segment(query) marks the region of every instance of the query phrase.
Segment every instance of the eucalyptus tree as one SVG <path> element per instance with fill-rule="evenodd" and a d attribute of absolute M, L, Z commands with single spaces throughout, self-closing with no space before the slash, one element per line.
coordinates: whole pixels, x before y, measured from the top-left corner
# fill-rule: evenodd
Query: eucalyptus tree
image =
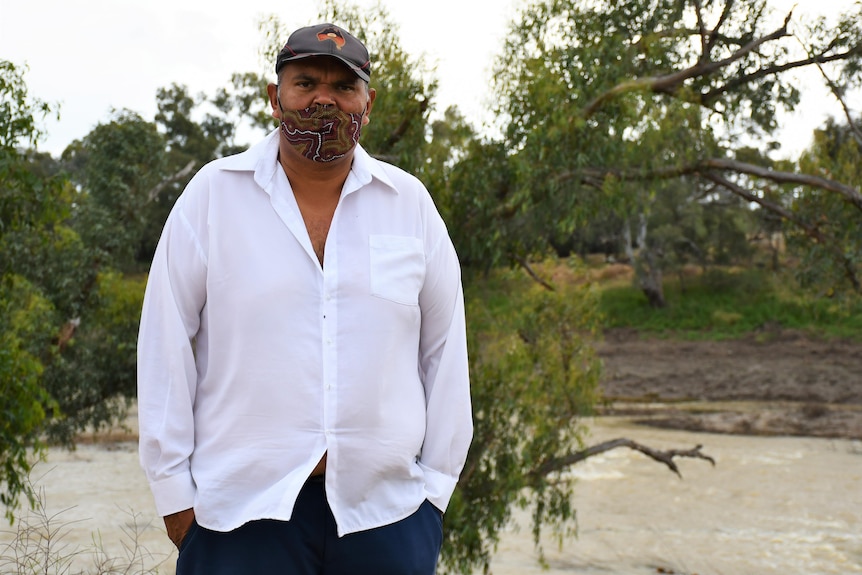
<path fill-rule="evenodd" d="M 661 254 L 654 247 L 647 227 L 659 198 L 681 185 L 690 190 L 689 202 L 731 194 L 796 224 L 807 236 L 826 246 L 829 241 L 807 222 L 796 219 L 787 205 L 770 201 L 770 190 L 778 184 L 804 188 L 851 206 L 861 205 L 859 189 L 830 177 L 778 168 L 770 162 L 752 164 L 736 156 L 743 144 L 768 151 L 769 139 L 779 127 L 779 111 L 793 109 L 800 101 L 799 87 L 791 74 L 796 70 L 819 66 L 831 83 L 845 93 L 859 86 L 862 57 L 862 5 L 829 21 L 824 16 L 799 22 L 792 11 L 778 15 L 766 0 L 545 0 L 526 5 L 512 24 L 495 71 L 492 88 L 499 97 L 497 109 L 504 135 L 500 143 L 510 162 L 506 182 L 482 196 L 489 206 L 473 206 L 472 212 L 496 212 L 502 245 L 492 249 L 514 262 L 545 249 L 549 228 L 564 235 L 604 210 L 615 210 L 629 231 L 640 285 L 654 305 L 663 305 Z M 845 279 L 858 290 L 857 268 L 845 265 Z"/>

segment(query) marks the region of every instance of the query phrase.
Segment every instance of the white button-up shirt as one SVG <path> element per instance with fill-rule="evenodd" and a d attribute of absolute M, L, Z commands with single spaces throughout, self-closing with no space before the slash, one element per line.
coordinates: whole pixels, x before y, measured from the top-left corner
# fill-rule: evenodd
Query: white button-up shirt
<path fill-rule="evenodd" d="M 444 224 L 423 184 L 402 170 L 373 159 L 358 146 L 326 239 L 324 266 L 317 259 L 285 173 L 277 161 L 278 131 L 244 153 L 209 163 L 191 181 L 168 218 L 149 274 L 138 339 L 138 390 L 141 460 L 161 516 L 194 507 L 199 525 L 223 532 L 259 518 L 289 520 L 299 491 L 321 457 L 327 452 L 326 492 L 340 535 L 389 524 L 410 515 L 426 499 L 444 511 L 455 487 L 472 435 L 464 311 L 459 264 Z"/>

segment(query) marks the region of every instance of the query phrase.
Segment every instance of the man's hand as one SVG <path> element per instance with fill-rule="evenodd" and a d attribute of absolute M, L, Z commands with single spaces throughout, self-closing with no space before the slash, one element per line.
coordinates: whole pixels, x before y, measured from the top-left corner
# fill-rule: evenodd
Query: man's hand
<path fill-rule="evenodd" d="M 195 517 L 194 510 L 190 508 L 164 517 L 164 521 L 168 536 L 178 549 L 181 545 L 188 532 Z"/>

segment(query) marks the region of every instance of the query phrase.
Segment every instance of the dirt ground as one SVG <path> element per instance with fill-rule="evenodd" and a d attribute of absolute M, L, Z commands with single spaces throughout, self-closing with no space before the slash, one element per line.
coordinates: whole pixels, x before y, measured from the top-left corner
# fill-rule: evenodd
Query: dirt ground
<path fill-rule="evenodd" d="M 600 414 L 636 416 L 639 422 L 663 428 L 756 435 L 786 435 L 862 439 L 862 342 L 835 340 L 815 340 L 801 334 L 776 328 L 756 333 L 735 341 L 684 341 L 643 337 L 636 332 L 625 330 L 608 331 L 599 349 L 604 364 L 603 393 L 607 402 L 601 409 Z"/>

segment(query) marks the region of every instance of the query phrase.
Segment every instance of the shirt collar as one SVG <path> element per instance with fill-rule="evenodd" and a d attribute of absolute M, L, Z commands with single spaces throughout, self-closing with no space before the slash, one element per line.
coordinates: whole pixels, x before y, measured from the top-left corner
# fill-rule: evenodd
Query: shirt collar
<path fill-rule="evenodd" d="M 228 171 L 254 171 L 254 181 L 263 189 L 267 189 L 267 183 L 271 181 L 279 167 L 277 160 L 280 131 L 276 128 L 265 138 L 244 152 L 231 156 L 222 159 L 220 169 Z M 345 186 L 344 193 L 351 193 L 369 184 L 375 179 L 397 194 L 397 189 L 392 182 L 387 173 L 383 163 L 371 157 L 358 143 L 354 155 L 351 171 Z"/>

